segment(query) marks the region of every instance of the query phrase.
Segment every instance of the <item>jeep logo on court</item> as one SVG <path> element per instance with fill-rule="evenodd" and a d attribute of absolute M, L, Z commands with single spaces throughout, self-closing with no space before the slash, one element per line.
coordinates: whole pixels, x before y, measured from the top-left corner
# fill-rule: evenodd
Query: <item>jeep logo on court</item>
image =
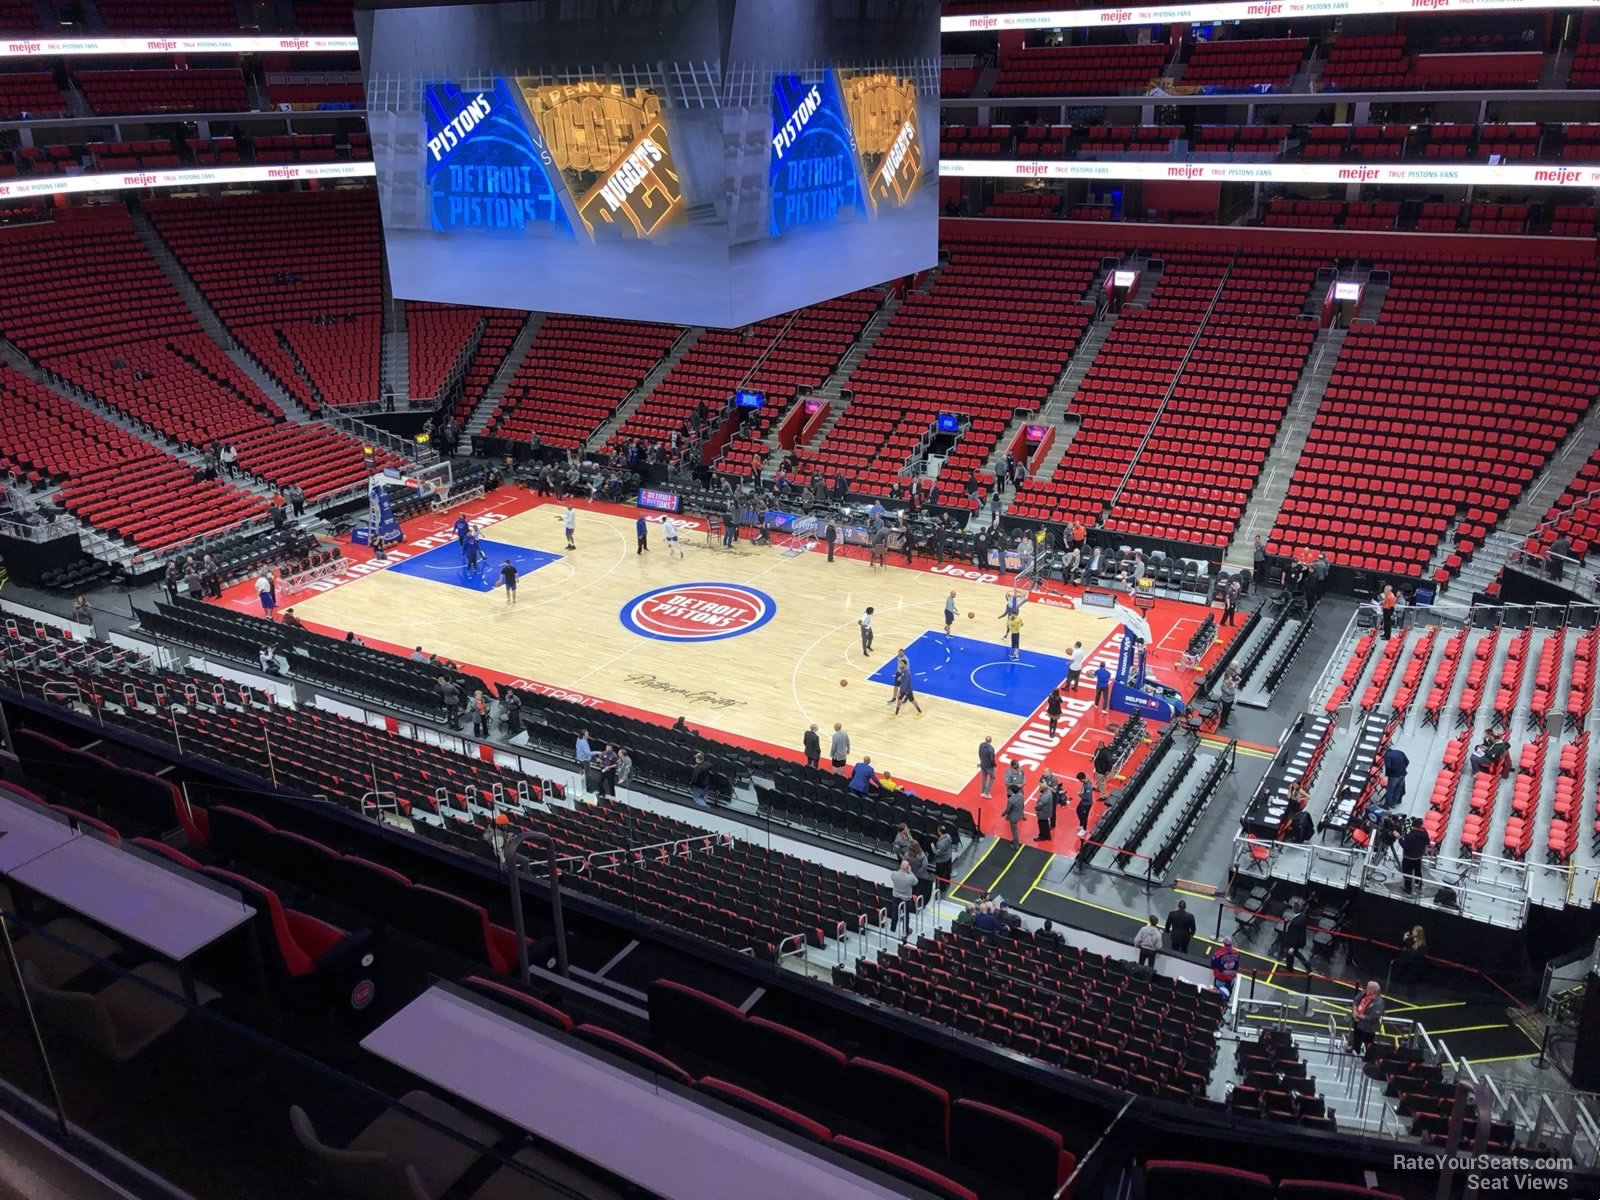
<path fill-rule="evenodd" d="M 701 582 L 656 589 L 636 597 L 624 604 L 619 615 L 624 627 L 641 636 L 667 641 L 700 642 L 722 639 L 748 633 L 767 623 L 775 615 L 776 605 L 771 597 L 755 589 L 741 585 Z"/>

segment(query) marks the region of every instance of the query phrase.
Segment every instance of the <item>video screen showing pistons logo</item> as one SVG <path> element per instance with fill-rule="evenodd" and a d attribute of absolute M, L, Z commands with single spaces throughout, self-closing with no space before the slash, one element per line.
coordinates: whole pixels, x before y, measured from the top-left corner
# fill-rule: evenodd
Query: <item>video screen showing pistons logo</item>
<path fill-rule="evenodd" d="M 755 589 L 741 585 L 701 582 L 653 590 L 628 601 L 620 612 L 621 623 L 633 633 L 658 640 L 678 642 L 708 642 L 750 633 L 764 625 L 775 615 L 776 606 L 771 597 Z"/>
<path fill-rule="evenodd" d="M 775 237 L 795 227 L 826 222 L 847 211 L 867 213 L 857 174 L 855 142 L 840 99 L 832 71 L 810 84 L 795 74 L 778 75 L 773 82 L 771 155 L 769 168 L 770 232 Z"/>
<path fill-rule="evenodd" d="M 568 190 L 575 201 L 579 218 L 593 239 L 603 230 L 629 237 L 645 238 L 682 216 L 683 194 L 659 96 L 647 88 L 626 89 L 620 84 L 591 81 L 546 86 L 536 79 L 518 78 L 518 85 Z"/>
<path fill-rule="evenodd" d="M 550 158 L 540 138 L 526 126 L 507 81 L 498 78 L 490 90 L 465 92 L 453 83 L 428 84 L 423 91 L 426 120 L 425 173 L 430 202 L 432 228 L 438 233 L 468 229 L 520 233 L 532 226 L 570 236 L 573 228 L 546 167 Z"/>

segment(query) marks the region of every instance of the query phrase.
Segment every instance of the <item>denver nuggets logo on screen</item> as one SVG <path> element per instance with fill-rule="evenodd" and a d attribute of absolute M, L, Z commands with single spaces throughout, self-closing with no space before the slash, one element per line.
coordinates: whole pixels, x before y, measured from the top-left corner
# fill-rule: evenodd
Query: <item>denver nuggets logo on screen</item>
<path fill-rule="evenodd" d="M 665 641 L 704 642 L 734 637 L 754 631 L 767 623 L 775 615 L 776 605 L 770 596 L 758 590 L 740 585 L 700 582 L 653 590 L 631 599 L 621 608 L 620 619 L 625 628 L 642 636 Z"/>
<path fill-rule="evenodd" d="M 658 94 L 646 88 L 625 89 L 621 84 L 590 81 L 544 86 L 536 79 L 518 78 L 518 84 L 570 195 L 574 198 L 579 217 L 592 238 L 602 229 L 637 238 L 649 237 L 669 221 L 682 217 L 682 188 Z"/>
<path fill-rule="evenodd" d="M 490 90 L 466 92 L 452 83 L 429 84 L 423 93 L 427 135 L 424 152 L 433 230 L 444 233 L 470 229 L 516 233 L 531 226 L 552 228 L 570 236 L 572 227 L 546 167 L 550 157 L 540 138 L 529 130 L 506 81 L 498 78 Z"/>
<path fill-rule="evenodd" d="M 843 88 L 869 196 L 876 207 L 903 205 L 917 188 L 921 178 L 923 158 L 918 127 L 916 90 L 911 81 L 884 73 L 853 75 L 844 80 Z"/>

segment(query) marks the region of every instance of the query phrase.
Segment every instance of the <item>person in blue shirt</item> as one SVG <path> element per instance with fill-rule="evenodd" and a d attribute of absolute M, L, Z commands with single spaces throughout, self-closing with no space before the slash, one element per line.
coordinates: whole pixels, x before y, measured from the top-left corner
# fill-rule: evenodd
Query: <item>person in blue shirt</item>
<path fill-rule="evenodd" d="M 647 535 L 648 527 L 645 517 L 641 514 L 636 521 L 636 537 L 637 543 L 636 554 L 641 554 L 647 551 Z"/>
<path fill-rule="evenodd" d="M 466 542 L 470 527 L 464 515 L 458 514 L 452 528 L 464 557 L 466 553 Z"/>
<path fill-rule="evenodd" d="M 464 548 L 466 559 L 466 565 L 469 570 L 476 570 L 484 563 L 484 557 L 480 542 L 475 533 L 469 530 L 464 543 Z"/>
<path fill-rule="evenodd" d="M 1009 936 L 1009 931 L 1005 923 L 995 910 L 993 905 L 987 902 L 979 905 L 978 911 L 974 919 L 974 928 L 984 933 L 1003 938 Z"/>
<path fill-rule="evenodd" d="M 586 792 L 593 790 L 593 781 L 591 775 L 591 764 L 594 754 L 588 740 L 588 732 L 585 728 L 580 733 L 575 742 L 575 758 L 583 777 Z"/>
<path fill-rule="evenodd" d="M 850 790 L 859 794 L 866 794 L 871 786 L 877 782 L 877 774 L 871 765 L 870 756 L 864 756 L 853 768 L 848 786 Z"/>
<path fill-rule="evenodd" d="M 1096 707 L 1109 712 L 1109 689 L 1112 677 L 1111 673 L 1105 664 L 1101 663 L 1095 670 L 1094 679 L 1095 688 L 1094 703 Z"/>

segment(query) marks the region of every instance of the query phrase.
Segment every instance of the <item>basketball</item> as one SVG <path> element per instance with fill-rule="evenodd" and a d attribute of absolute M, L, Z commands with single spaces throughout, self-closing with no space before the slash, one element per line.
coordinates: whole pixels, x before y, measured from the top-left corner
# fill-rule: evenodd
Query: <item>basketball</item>
<path fill-rule="evenodd" d="M 842 688 L 848 686 L 848 680 L 841 678 L 839 682 Z"/>
<path fill-rule="evenodd" d="M 971 619 L 975 619 L 975 612 L 969 611 L 967 615 L 969 620 Z"/>

